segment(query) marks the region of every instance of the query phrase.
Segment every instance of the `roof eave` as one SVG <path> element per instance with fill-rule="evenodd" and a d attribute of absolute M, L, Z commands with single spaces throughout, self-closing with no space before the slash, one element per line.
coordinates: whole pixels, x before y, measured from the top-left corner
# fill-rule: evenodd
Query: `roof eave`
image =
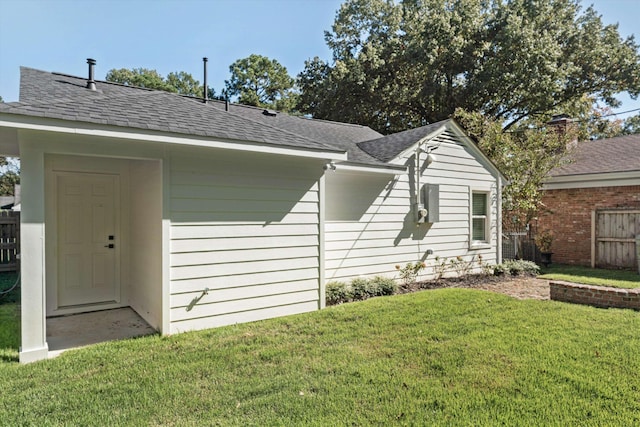
<path fill-rule="evenodd" d="M 608 187 L 617 186 L 633 186 L 640 185 L 640 169 L 633 171 L 611 172 L 565 175 L 549 177 L 543 184 L 543 190 L 569 189 L 580 188 Z"/>
<path fill-rule="evenodd" d="M 354 162 L 341 162 L 335 165 L 336 171 L 341 172 L 371 173 L 391 175 L 397 175 L 407 172 L 407 166 L 389 165 L 373 165 L 365 164 Z"/>
<path fill-rule="evenodd" d="M 74 134 L 90 136 L 120 138 L 149 142 L 194 146 L 281 155 L 342 161 L 348 160 L 346 151 L 326 149 L 306 148 L 283 145 L 266 142 L 234 140 L 230 139 L 154 131 L 110 125 L 102 125 L 93 123 L 44 118 L 40 117 L 0 112 L 0 129 L 19 129 Z"/>

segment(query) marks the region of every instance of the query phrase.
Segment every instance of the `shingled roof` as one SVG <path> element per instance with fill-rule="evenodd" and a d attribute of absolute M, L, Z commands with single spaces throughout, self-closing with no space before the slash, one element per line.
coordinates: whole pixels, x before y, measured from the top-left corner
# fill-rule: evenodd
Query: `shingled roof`
<path fill-rule="evenodd" d="M 439 129 L 448 120 L 445 120 L 417 128 L 366 141 L 356 143 L 359 147 L 373 157 L 383 162 L 387 162 L 398 156 L 402 152 L 420 140 Z"/>
<path fill-rule="evenodd" d="M 232 104 L 229 109 L 235 114 L 289 131 L 340 149 L 348 152 L 348 158 L 350 162 L 372 165 L 381 165 L 385 163 L 377 159 L 359 148 L 357 144 L 359 142 L 382 137 L 381 134 L 366 126 L 307 118 L 300 116 L 294 116 L 283 113 L 271 112 L 261 108 L 237 104 Z M 218 108 L 224 108 L 224 102 L 209 101 Z"/>
<path fill-rule="evenodd" d="M 551 177 L 620 172 L 640 171 L 640 134 L 630 135 L 598 140 L 580 142 L 569 156 L 569 163 L 555 169 L 550 172 Z"/>
<path fill-rule="evenodd" d="M 66 120 L 191 135 L 261 143 L 315 150 L 344 152 L 338 148 L 295 133 L 212 107 L 198 99 L 161 91 L 132 87 L 100 81 L 96 81 L 97 91 L 86 89 L 86 79 L 60 74 L 47 72 L 21 67 L 21 89 L 19 102 L 0 105 L 0 112 L 5 113 Z"/>

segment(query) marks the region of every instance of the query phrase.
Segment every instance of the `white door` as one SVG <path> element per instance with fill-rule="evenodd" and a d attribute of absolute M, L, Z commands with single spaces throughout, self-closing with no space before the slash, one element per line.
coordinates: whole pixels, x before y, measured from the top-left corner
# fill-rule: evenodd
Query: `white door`
<path fill-rule="evenodd" d="M 118 302 L 120 293 L 119 284 L 118 242 L 119 218 L 117 207 L 119 194 L 119 175 L 84 173 L 61 173 L 56 175 L 57 199 L 58 260 L 57 277 L 57 304 L 58 308 L 82 305 Z"/>

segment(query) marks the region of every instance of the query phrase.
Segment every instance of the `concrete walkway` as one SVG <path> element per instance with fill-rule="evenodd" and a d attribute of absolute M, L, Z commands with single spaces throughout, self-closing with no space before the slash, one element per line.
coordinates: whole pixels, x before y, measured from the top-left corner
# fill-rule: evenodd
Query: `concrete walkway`
<path fill-rule="evenodd" d="M 152 334 L 157 332 L 150 326 L 134 311 L 128 308 L 115 309 L 57 317 L 47 319 L 47 340 L 49 347 L 49 358 L 54 358 L 66 350 L 82 347 L 101 342 L 123 339 Z"/>

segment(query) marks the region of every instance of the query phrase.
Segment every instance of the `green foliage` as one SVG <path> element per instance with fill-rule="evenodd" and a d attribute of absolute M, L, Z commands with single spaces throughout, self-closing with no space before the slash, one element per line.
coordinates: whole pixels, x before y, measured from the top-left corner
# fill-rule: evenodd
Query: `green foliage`
<path fill-rule="evenodd" d="M 547 229 L 537 234 L 534 239 L 536 245 L 541 252 L 546 253 L 551 252 L 551 248 L 554 238 L 554 233 L 550 230 Z"/>
<path fill-rule="evenodd" d="M 528 126 L 504 132 L 502 124 L 479 113 L 470 113 L 458 108 L 455 112 L 455 117 L 473 138 L 477 140 L 480 148 L 494 163 L 507 179 L 508 183 L 502 192 L 503 226 L 507 230 L 527 224 L 537 213 L 541 205 L 542 194 L 542 183 L 549 171 L 563 162 L 567 152 L 566 148 L 575 137 L 575 130 L 569 127 L 562 132 L 551 126 L 543 127 L 541 123 L 534 127 Z"/>
<path fill-rule="evenodd" d="M 397 292 L 398 288 L 397 284 L 394 279 L 382 276 L 376 276 L 369 280 L 370 290 L 374 294 L 371 296 L 386 296 L 395 294 Z"/>
<path fill-rule="evenodd" d="M 9 357 L 0 359 L 0 424 L 33 426 L 82 425 L 252 425 L 257 426 L 290 425 L 328 426 L 341 425 L 487 425 L 537 426 L 542 425 L 600 425 L 631 426 L 640 423 L 639 381 L 640 315 L 630 310 L 605 310 L 550 301 L 519 300 L 502 295 L 466 289 L 442 289 L 339 306 L 300 315 L 169 336 L 151 336 L 96 345 L 63 354 L 55 359 L 22 366 Z"/>
<path fill-rule="evenodd" d="M 118 83 L 130 86 L 159 90 L 198 97 L 203 97 L 203 89 L 198 80 L 195 80 L 191 74 L 182 71 L 169 73 L 165 80 L 156 70 L 141 68 L 127 69 L 123 68 L 121 69 L 113 69 L 108 72 L 106 76 L 107 81 Z M 209 98 L 214 98 L 216 92 L 212 89 L 209 89 Z"/>
<path fill-rule="evenodd" d="M 338 281 L 331 281 L 326 284 L 326 305 L 333 305 L 348 302 L 351 298 L 350 288 L 349 288 L 347 283 Z"/>
<path fill-rule="evenodd" d="M 371 296 L 371 292 L 369 284 L 369 280 L 364 278 L 355 278 L 350 282 L 351 294 L 353 300 L 362 300 L 366 299 Z"/>
<path fill-rule="evenodd" d="M 365 124 L 385 134 L 413 128 L 447 118 L 459 107 L 469 111 L 480 111 L 508 128 L 525 119 L 574 109 L 587 99 L 613 107 L 620 105 L 613 95 L 627 90 L 632 96 L 640 95 L 640 56 L 638 46 L 632 37 L 622 40 L 615 25 L 605 25 L 592 7 L 582 10 L 578 0 L 503 1 L 497 0 L 474 0 L 464 1 L 426 0 L 422 1 L 348 0 L 341 6 L 331 30 L 325 33 L 325 39 L 333 54 L 332 65 L 316 58 L 305 63 L 305 70 L 297 77 L 301 93 L 299 105 L 301 111 L 317 117 Z"/>
<path fill-rule="evenodd" d="M 502 263 L 495 266 L 494 269 L 494 274 L 498 276 L 508 274 L 514 276 L 534 276 L 538 275 L 540 271 L 540 267 L 534 263 L 530 261 L 520 260 L 507 260 Z"/>
<path fill-rule="evenodd" d="M 627 118 L 624 122 L 622 134 L 626 135 L 639 134 L 640 132 L 640 112 L 639 114 Z"/>
<path fill-rule="evenodd" d="M 326 301 L 327 305 L 334 305 L 352 301 L 359 301 L 378 296 L 386 296 L 395 294 L 398 288 L 394 279 L 381 276 L 376 276 L 370 279 L 362 278 L 355 278 L 348 283 L 337 281 L 331 281 L 326 284 Z"/>
<path fill-rule="evenodd" d="M 423 269 L 426 268 L 426 263 L 422 261 L 418 261 L 414 263 L 408 263 L 403 267 L 396 265 L 395 269 L 399 271 L 400 277 L 405 285 L 409 285 L 415 283 L 418 276 Z"/>
<path fill-rule="evenodd" d="M 462 278 L 470 273 L 473 266 L 474 262 L 473 260 L 466 260 L 460 256 L 458 256 L 449 260 L 450 264 L 451 264 L 451 268 L 455 273 L 458 278 Z"/>
<path fill-rule="evenodd" d="M 15 187 L 16 185 L 20 184 L 20 162 L 18 158 L 4 157 L 0 157 L 0 195 L 14 195 Z"/>
<path fill-rule="evenodd" d="M 238 100 L 242 104 L 275 109 L 282 111 L 288 111 L 293 110 L 296 103 L 296 94 L 293 89 L 294 81 L 289 75 L 285 67 L 277 61 L 260 55 L 253 54 L 246 58 L 239 59 L 229 66 L 229 70 L 231 74 L 230 80 L 226 81 L 226 92 L 232 96 L 238 96 Z"/>
<path fill-rule="evenodd" d="M 20 346 L 20 306 L 17 302 L 9 303 L 0 298 L 0 325 L 3 325 L 0 328 L 0 365 L 4 362 L 18 362 L 18 350 Z M 0 383 L 2 383 L 1 378 Z"/>

